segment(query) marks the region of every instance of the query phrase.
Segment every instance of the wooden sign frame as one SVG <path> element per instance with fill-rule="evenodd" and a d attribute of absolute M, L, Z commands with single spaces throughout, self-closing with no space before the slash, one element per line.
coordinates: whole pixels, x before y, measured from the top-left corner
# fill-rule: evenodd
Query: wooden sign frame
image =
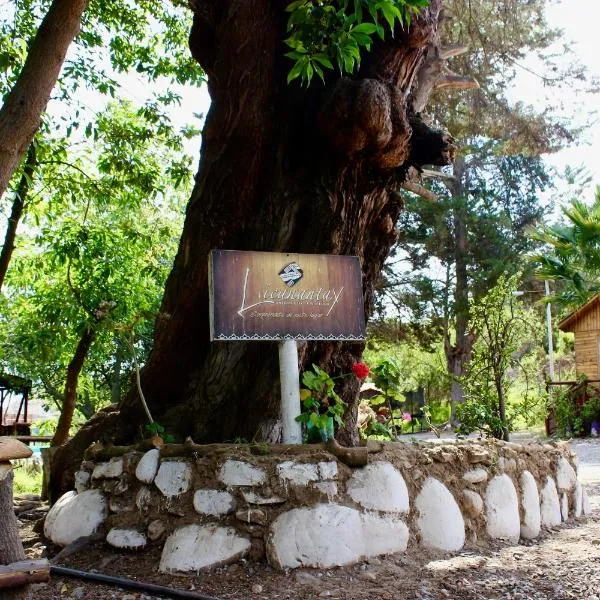
<path fill-rule="evenodd" d="M 366 331 L 361 269 L 358 257 L 349 256 L 222 250 L 212 250 L 209 257 L 210 323 L 211 341 L 250 340 L 274 341 L 289 340 L 338 340 L 361 341 L 366 339 Z"/>

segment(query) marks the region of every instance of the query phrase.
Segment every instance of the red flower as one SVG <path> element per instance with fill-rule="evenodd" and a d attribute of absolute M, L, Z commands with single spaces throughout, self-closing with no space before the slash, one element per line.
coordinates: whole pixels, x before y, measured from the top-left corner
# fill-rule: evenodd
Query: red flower
<path fill-rule="evenodd" d="M 352 370 L 356 377 L 360 379 L 365 379 L 369 375 L 370 369 L 365 363 L 359 362 L 352 365 Z"/>

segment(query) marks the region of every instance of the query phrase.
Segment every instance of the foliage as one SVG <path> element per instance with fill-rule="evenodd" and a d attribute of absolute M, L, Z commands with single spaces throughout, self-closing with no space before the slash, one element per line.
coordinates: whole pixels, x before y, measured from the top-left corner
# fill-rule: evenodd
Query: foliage
<path fill-rule="evenodd" d="M 30 207 L 28 232 L 23 236 L 8 274 L 0 327 L 1 365 L 8 372 L 24 373 L 34 380 L 35 393 L 61 409 L 65 373 L 82 333 L 89 327 L 94 328 L 94 341 L 85 365 L 78 390 L 78 408 L 88 419 L 98 407 L 117 399 L 127 382 L 134 358 L 142 363 L 149 349 L 148 342 L 159 306 L 162 287 L 170 266 L 181 221 L 182 204 L 189 190 L 189 157 L 179 155 L 179 137 L 146 119 L 128 103 L 117 103 L 98 115 L 96 125 L 99 135 L 93 151 L 80 152 L 76 155 L 52 154 L 52 149 L 68 143 L 59 139 L 41 147 L 40 162 L 43 169 L 34 187 L 36 202 Z M 101 322 L 97 319 L 100 306 L 111 307 Z M 132 326 L 136 328 L 134 349 L 129 350 Z"/>
<path fill-rule="evenodd" d="M 419 10 L 428 5 L 428 0 L 323 0 L 316 2 L 312 0 L 296 0 L 288 5 L 286 9 L 289 14 L 287 29 L 289 36 L 285 42 L 292 50 L 285 55 L 294 61 L 288 75 L 288 83 L 299 77 L 308 86 L 315 74 L 324 82 L 325 78 L 324 70 L 333 70 L 337 67 L 340 73 L 353 74 L 360 65 L 362 53 L 370 51 L 376 35 L 383 40 L 386 34 L 386 28 L 393 37 L 396 27 L 409 27 L 413 16 L 417 14 Z"/>
<path fill-rule="evenodd" d="M 563 222 L 556 225 L 549 225 L 532 230 L 531 234 L 532 238 L 544 244 L 544 248 L 531 259 L 536 266 L 536 272 L 540 278 L 556 281 L 559 285 L 557 291 L 548 301 L 555 302 L 568 309 L 580 306 L 600 291 L 600 188 L 597 188 L 594 202 L 589 206 L 578 200 L 572 200 L 563 210 Z"/>
<path fill-rule="evenodd" d="M 153 436 L 157 436 L 161 438 L 166 443 L 170 443 L 175 441 L 174 435 L 169 434 L 165 434 L 165 427 L 156 422 L 152 422 L 145 425 L 146 430 Z"/>
<path fill-rule="evenodd" d="M 508 394 L 515 381 L 517 372 L 523 372 L 523 360 L 542 340 L 536 340 L 536 333 L 541 330 L 532 312 L 524 308 L 514 296 L 519 281 L 517 276 L 509 277 L 502 276 L 495 287 L 477 302 L 473 302 L 470 308 L 477 339 L 474 346 L 472 359 L 462 379 L 465 395 L 465 402 L 457 407 L 457 415 L 460 421 L 458 432 L 463 435 L 477 430 L 489 436 L 507 439 L 508 434 L 513 428 L 515 420 L 520 413 L 532 410 L 527 386 L 522 401 L 516 405 L 508 405 Z"/>
<path fill-rule="evenodd" d="M 527 227 L 539 221 L 545 209 L 538 196 L 550 182 L 540 158 L 499 155 L 496 144 L 479 142 L 475 151 L 466 155 L 463 174 L 464 196 L 454 196 L 452 188 L 439 184 L 434 186 L 439 198 L 437 203 L 424 203 L 412 198 L 406 200 L 406 211 L 400 216 L 399 227 L 402 237 L 385 269 L 386 285 L 379 298 L 379 312 L 384 313 L 388 305 L 397 306 L 413 323 L 433 319 L 432 325 L 449 323 L 458 310 L 453 291 L 456 281 L 459 231 L 456 214 L 460 214 L 466 233 L 465 246 L 460 258 L 467 271 L 468 287 L 477 298 L 493 287 L 499 276 L 506 271 L 514 271 L 521 265 L 523 253 L 533 249 L 534 244 L 527 234 Z"/>
<path fill-rule="evenodd" d="M 326 441 L 332 437 L 333 432 L 328 426 L 331 419 L 339 426 L 343 426 L 342 418 L 346 405 L 335 391 L 335 380 L 325 371 L 313 364 L 312 371 L 305 371 L 302 376 L 302 382 L 305 388 L 301 390 L 301 398 L 304 411 L 296 419 L 299 423 L 310 424 L 320 432 Z"/>
<path fill-rule="evenodd" d="M 391 361 L 397 371 L 395 381 L 390 382 L 387 393 L 393 400 L 404 401 L 403 393 L 424 387 L 427 402 L 437 407 L 444 404 L 447 400 L 449 383 L 444 364 L 443 351 L 439 342 L 431 350 L 423 349 L 415 338 L 410 337 L 398 342 L 392 343 L 370 335 L 365 352 L 365 359 L 368 363 L 377 365 L 383 362 Z M 386 389 L 380 385 L 376 384 L 381 390 Z M 372 373 L 376 370 L 375 366 Z"/>
<path fill-rule="evenodd" d="M 13 492 L 15 496 L 27 494 L 41 494 L 42 488 L 42 480 L 43 476 L 40 462 L 33 459 L 26 459 L 28 460 L 14 461 L 13 477 Z"/>

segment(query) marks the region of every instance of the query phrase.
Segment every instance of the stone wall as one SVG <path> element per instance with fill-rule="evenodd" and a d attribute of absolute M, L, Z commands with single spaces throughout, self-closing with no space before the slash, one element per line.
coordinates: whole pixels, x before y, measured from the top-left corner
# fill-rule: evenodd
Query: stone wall
<path fill-rule="evenodd" d="M 268 561 L 274 568 L 325 567 L 350 564 L 370 556 L 416 549 L 420 546 L 451 552 L 496 538 L 512 541 L 536 538 L 543 530 L 589 513 L 587 497 L 576 477 L 576 458 L 565 443 L 519 444 L 470 440 L 452 443 L 392 443 L 372 445 L 365 467 L 349 467 L 319 446 L 250 446 L 228 445 L 195 446 L 180 456 L 173 456 L 175 445 L 141 451 L 123 448 L 106 449 L 104 455 L 123 454 L 106 460 L 85 461 L 76 476 L 76 490 L 65 495 L 51 509 L 45 523 L 45 536 L 63 546 L 98 529 L 104 533 L 109 546 L 139 551 L 159 545 L 162 549 L 160 571 L 192 571 L 245 557 Z"/>

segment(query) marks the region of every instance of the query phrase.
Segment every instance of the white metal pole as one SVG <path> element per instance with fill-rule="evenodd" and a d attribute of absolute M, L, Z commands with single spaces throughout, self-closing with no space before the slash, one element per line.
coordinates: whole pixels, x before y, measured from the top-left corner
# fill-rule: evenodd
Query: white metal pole
<path fill-rule="evenodd" d="M 552 325 L 551 308 L 551 304 L 548 302 L 546 306 L 547 333 L 548 339 L 548 349 L 549 369 L 549 373 L 550 381 L 554 381 L 555 374 L 554 371 L 554 359 L 553 346 Z M 550 297 L 550 289 L 548 280 L 545 280 L 545 295 Z"/>
<path fill-rule="evenodd" d="M 302 444 L 302 435 L 301 424 L 295 419 L 301 413 L 299 385 L 298 349 L 296 340 L 285 340 L 279 343 L 279 357 L 281 392 L 281 411 L 283 427 L 283 443 L 288 444 Z"/>

